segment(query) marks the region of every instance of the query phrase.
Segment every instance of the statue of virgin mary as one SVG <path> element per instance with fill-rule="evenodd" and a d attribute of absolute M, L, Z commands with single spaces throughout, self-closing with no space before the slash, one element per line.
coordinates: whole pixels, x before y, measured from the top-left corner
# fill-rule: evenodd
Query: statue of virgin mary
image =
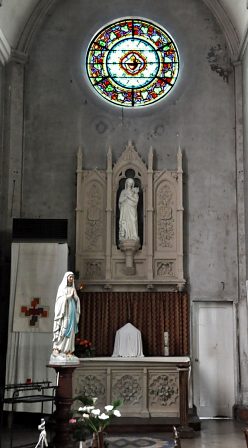
<path fill-rule="evenodd" d="M 62 281 L 58 288 L 55 304 L 53 334 L 53 351 L 50 359 L 50 363 L 57 362 L 79 362 L 77 357 L 73 355 L 75 348 L 75 335 L 78 331 L 78 324 L 80 313 L 80 301 L 75 288 L 73 272 L 70 271 L 65 273 Z"/>
<path fill-rule="evenodd" d="M 137 205 L 139 199 L 138 188 L 134 186 L 134 178 L 127 178 L 125 184 L 125 189 L 122 190 L 119 199 L 120 218 L 119 221 L 119 241 L 130 240 L 139 240 L 138 231 Z"/>

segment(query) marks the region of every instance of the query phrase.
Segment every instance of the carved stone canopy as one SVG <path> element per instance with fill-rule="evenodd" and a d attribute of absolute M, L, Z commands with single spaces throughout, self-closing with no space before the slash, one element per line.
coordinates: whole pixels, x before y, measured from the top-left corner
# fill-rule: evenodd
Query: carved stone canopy
<path fill-rule="evenodd" d="M 106 170 L 82 170 L 83 161 L 82 150 L 78 151 L 77 176 L 76 242 L 76 269 L 89 289 L 100 290 L 104 289 L 125 290 L 142 290 L 146 289 L 169 290 L 182 289 L 185 283 L 183 272 L 183 216 L 182 193 L 182 154 L 179 147 L 177 158 L 177 169 L 173 171 L 153 171 L 153 149 L 149 149 L 147 166 L 142 159 L 130 141 L 117 161 L 113 165 L 111 148 L 108 149 Z M 127 270 L 126 252 L 120 249 L 119 228 L 120 212 L 118 202 L 121 192 L 125 187 L 125 183 L 128 177 L 133 178 L 135 187 L 139 190 L 139 198 L 137 207 L 138 231 L 140 246 L 135 249 L 132 256 L 132 262 Z"/>

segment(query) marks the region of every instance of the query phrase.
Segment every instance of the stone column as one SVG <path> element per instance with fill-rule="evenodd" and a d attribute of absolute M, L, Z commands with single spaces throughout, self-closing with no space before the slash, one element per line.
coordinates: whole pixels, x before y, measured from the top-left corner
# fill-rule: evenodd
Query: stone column
<path fill-rule="evenodd" d="M 1 71 L 3 85 L 2 86 L 2 92 L 3 98 L 1 104 L 1 109 L 4 116 L 2 121 L 3 131 L 1 154 L 1 199 L 0 206 L 1 210 L 0 227 L 0 281 L 2 293 L 2 297 L 0 305 L 1 322 L 0 337 L 0 350 L 1 354 L 0 359 L 2 366 L 6 363 L 4 357 L 6 352 L 7 338 L 9 296 L 11 256 L 12 226 L 13 218 L 18 218 L 22 216 L 22 188 L 23 166 L 23 139 L 24 117 L 24 84 L 25 64 L 27 60 L 27 55 L 20 52 L 12 51 L 11 59 Z M 4 368 L 0 375 L 0 383 L 3 380 Z"/>
<path fill-rule="evenodd" d="M 182 151 L 179 145 L 177 156 L 177 166 L 178 184 L 177 207 L 177 233 L 178 249 L 177 247 L 178 255 L 178 279 L 183 283 L 178 285 L 180 291 L 183 286 L 184 282 L 183 267 L 183 209 L 183 187 L 182 178 L 183 174 L 182 165 Z"/>
<path fill-rule="evenodd" d="M 245 232 L 245 209 L 244 186 L 244 153 L 243 130 L 243 108 L 242 75 L 242 66 L 240 62 L 234 64 L 235 78 L 235 108 L 236 112 L 235 117 L 236 160 L 236 180 L 237 202 L 237 217 L 238 239 L 238 298 L 236 299 L 237 319 L 238 356 L 241 358 L 236 360 L 239 364 L 238 379 L 239 388 L 238 405 L 246 405 L 246 411 L 248 416 L 248 377 L 247 373 L 248 369 L 248 322 L 247 315 L 248 311 L 247 306 L 246 277 L 246 255 Z"/>
<path fill-rule="evenodd" d="M 10 62 L 5 66 L 5 96 L 4 139 L 2 158 L 2 164 L 4 175 L 1 180 L 1 187 L 4 198 L 4 206 L 2 211 L 1 224 L 5 232 L 3 244 L 3 247 L 7 247 L 10 252 L 10 248 L 12 227 L 12 219 L 21 217 L 22 209 L 22 188 L 23 166 L 23 154 L 24 150 L 23 145 L 24 121 L 24 84 L 25 64 L 27 60 L 27 55 L 13 50 L 11 56 Z"/>
<path fill-rule="evenodd" d="M 5 145 L 6 154 L 8 157 L 8 171 L 9 175 L 8 182 L 8 189 L 7 220 L 7 227 L 12 229 L 12 218 L 17 218 L 21 217 L 22 211 L 22 182 L 23 176 L 24 130 L 24 86 L 25 64 L 27 60 L 27 55 L 23 53 L 15 51 L 12 51 L 11 58 L 7 68 L 8 76 L 8 89 L 6 126 Z"/>
<path fill-rule="evenodd" d="M 109 147 L 107 155 L 107 193 L 106 216 L 106 280 L 110 280 L 111 278 L 111 260 L 112 234 L 112 230 L 111 232 L 112 226 L 112 177 L 113 173 L 112 166 L 112 152 L 110 147 Z"/>
<path fill-rule="evenodd" d="M 83 147 L 79 146 L 77 156 L 77 168 L 76 172 L 77 178 L 77 191 L 76 214 L 76 270 L 77 268 L 78 270 L 81 265 L 80 255 L 82 254 L 82 241 L 81 234 L 80 230 L 84 221 L 83 218 L 84 211 L 82 205 L 82 194 L 83 172 L 82 168 L 83 162 L 83 157 L 82 148 Z M 82 275 L 82 272 L 79 273 Z"/>
<path fill-rule="evenodd" d="M 148 281 L 153 281 L 153 236 L 152 238 L 153 232 L 153 215 L 154 211 L 153 206 L 153 150 L 154 149 L 150 148 L 148 156 L 148 165 L 147 180 L 148 178 L 147 187 L 147 222 L 146 235 L 147 241 L 146 239 L 147 249 L 147 265 Z"/>

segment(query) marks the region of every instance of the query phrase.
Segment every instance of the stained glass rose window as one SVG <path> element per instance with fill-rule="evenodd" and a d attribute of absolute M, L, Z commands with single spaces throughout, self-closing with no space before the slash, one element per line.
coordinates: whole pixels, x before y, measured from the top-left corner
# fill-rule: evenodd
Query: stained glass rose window
<path fill-rule="evenodd" d="M 87 55 L 87 71 L 89 79 L 94 88 L 103 98 L 121 106 L 131 107 L 144 106 L 156 102 L 168 94 L 173 87 L 178 76 L 179 66 L 179 57 L 177 48 L 175 43 L 167 32 L 153 23 L 138 19 L 123 19 L 106 27 L 96 34 L 90 44 Z"/>

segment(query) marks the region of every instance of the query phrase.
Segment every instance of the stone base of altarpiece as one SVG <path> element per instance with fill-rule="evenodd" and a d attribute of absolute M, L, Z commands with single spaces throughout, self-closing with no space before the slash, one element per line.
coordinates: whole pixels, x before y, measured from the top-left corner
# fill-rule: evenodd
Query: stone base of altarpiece
<path fill-rule="evenodd" d="M 97 405 L 101 408 L 117 399 L 123 399 L 123 404 L 120 410 L 122 417 L 138 417 L 142 418 L 165 417 L 163 418 L 172 417 L 184 431 L 192 431 L 188 424 L 188 387 L 190 363 L 190 357 L 160 357 L 126 358 L 99 357 L 93 358 L 81 358 L 80 365 L 73 374 L 73 396 L 84 395 L 98 398 Z"/>

